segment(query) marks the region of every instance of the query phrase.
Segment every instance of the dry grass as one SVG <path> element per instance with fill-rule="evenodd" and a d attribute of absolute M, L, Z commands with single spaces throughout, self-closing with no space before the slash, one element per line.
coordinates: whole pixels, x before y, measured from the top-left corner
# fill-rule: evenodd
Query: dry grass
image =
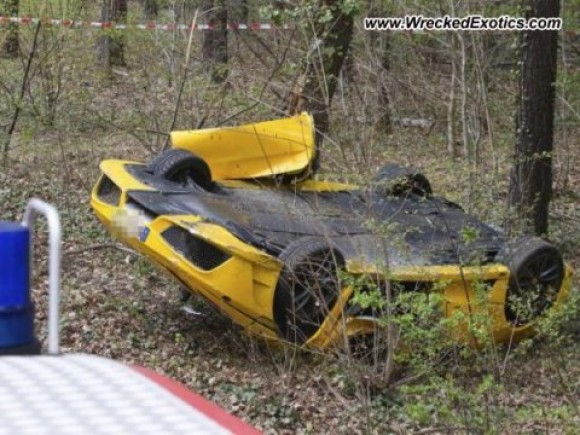
<path fill-rule="evenodd" d="M 48 47 L 54 47 L 55 36 L 60 42 L 56 57 L 43 65 L 55 73 L 62 85 L 54 125 L 47 125 L 40 68 L 36 71 L 6 168 L 0 167 L 0 219 L 20 219 L 27 199 L 35 195 L 59 206 L 64 226 L 62 341 L 64 351 L 94 353 L 132 364 L 139 364 L 171 376 L 266 432 L 287 433 L 523 432 L 572 433 L 579 426 L 580 380 L 578 312 L 565 332 L 576 341 L 562 346 L 537 339 L 510 351 L 504 373 L 486 387 L 489 374 L 496 370 L 472 355 L 465 358 L 457 349 L 443 350 L 444 357 L 433 368 L 441 383 L 434 386 L 428 375 L 402 370 L 396 387 L 374 392 L 355 382 L 352 372 L 341 358 L 269 348 L 246 337 L 226 319 L 196 299 L 190 303 L 199 314 L 188 314 L 178 301 L 178 287 L 143 258 L 117 248 L 90 211 L 89 196 L 101 159 L 116 157 L 145 161 L 163 145 L 174 107 L 186 35 L 178 35 L 174 46 L 171 34 L 130 34 L 129 66 L 107 77 L 93 67 L 94 33 L 88 30 L 47 33 Z M 435 191 L 461 204 L 480 218 L 502 225 L 513 136 L 511 105 L 515 84 L 508 72 L 497 70 L 489 97 L 494 126 L 497 169 L 492 166 L 490 142 L 482 142 L 482 159 L 475 167 L 448 157 L 445 151 L 445 123 L 446 67 L 419 44 L 399 40 L 393 50 L 393 65 L 385 80 L 390 84 L 394 117 L 418 116 L 436 120 L 431 131 L 396 127 L 391 135 L 383 134 L 376 124 L 375 75 L 366 46 L 358 40 L 354 81 L 344 81 L 334 102 L 330 139 L 325 146 L 323 176 L 344 180 L 367 181 L 382 162 L 393 161 L 418 167 L 431 179 Z M 267 41 L 279 58 L 257 59 L 241 37 L 232 44 L 232 77 L 226 86 L 218 89 L 203 76 L 199 51 L 194 50 L 192 65 L 177 123 L 178 127 L 211 126 L 240 112 L 230 123 L 276 117 L 281 104 L 273 90 L 283 94 L 291 84 L 299 52 L 284 34 Z M 556 140 L 556 192 L 551 215 L 552 238 L 576 268 L 580 265 L 580 203 L 577 188 L 580 183 L 580 123 L 560 108 Z M 39 326 L 45 322 L 46 252 L 39 247 L 35 269 L 34 296 L 38 308 Z M 0 60 L 0 82 L 15 90 L 22 75 L 19 61 Z M 0 94 L 0 126 L 11 115 L 14 103 L 4 90 Z M 572 102 L 580 100 L 577 87 L 563 96 Z M 289 60 L 281 56 L 288 45 L 293 50 Z M 42 228 L 37 237 L 41 246 L 46 236 Z M 577 292 L 580 285 L 578 276 L 573 283 Z M 271 77 L 273 68 L 281 69 Z"/>

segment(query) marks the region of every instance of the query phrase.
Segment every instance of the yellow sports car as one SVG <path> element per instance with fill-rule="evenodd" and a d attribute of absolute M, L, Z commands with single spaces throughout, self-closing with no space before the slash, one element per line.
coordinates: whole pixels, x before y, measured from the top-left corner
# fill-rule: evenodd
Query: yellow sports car
<path fill-rule="evenodd" d="M 329 348 L 344 342 L 344 336 L 358 337 L 374 333 L 380 323 L 373 311 L 353 304 L 353 277 L 369 277 L 396 292 L 437 291 L 442 295 L 444 315 L 490 312 L 492 337 L 497 341 L 517 340 L 532 332 L 534 319 L 565 296 L 571 284 L 571 269 L 565 265 L 558 250 L 547 242 L 534 236 L 508 242 L 501 232 L 464 213 L 458 205 L 433 195 L 428 179 L 414 170 L 391 164 L 383 166 L 368 187 L 319 181 L 310 176 L 315 153 L 312 116 L 305 113 L 289 118 L 234 127 L 172 133 L 173 146 L 147 164 L 116 160 L 104 160 L 100 166 L 103 173 L 93 190 L 91 204 L 97 216 L 112 233 L 170 273 L 193 293 L 202 296 L 251 334 L 317 348 Z"/>

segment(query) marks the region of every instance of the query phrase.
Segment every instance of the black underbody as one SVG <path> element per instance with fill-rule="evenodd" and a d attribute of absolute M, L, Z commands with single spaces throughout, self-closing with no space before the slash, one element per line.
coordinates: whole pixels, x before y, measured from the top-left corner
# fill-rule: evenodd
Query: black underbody
<path fill-rule="evenodd" d="M 193 214 L 207 221 L 223 226 L 243 241 L 277 256 L 293 241 L 300 237 L 322 237 L 334 244 L 346 259 L 359 260 L 368 264 L 411 265 L 481 264 L 492 262 L 504 242 L 504 237 L 496 230 L 463 212 L 460 207 L 442 198 L 432 197 L 427 198 L 414 194 L 396 197 L 377 193 L 374 189 L 338 192 L 315 192 L 295 191 L 291 186 L 283 187 L 268 184 L 267 188 L 228 188 L 218 185 L 210 192 L 195 188 L 185 187 L 152 175 L 141 165 L 127 165 L 129 172 L 139 180 L 156 189 L 156 191 L 132 191 L 128 193 L 131 201 L 152 216 L 162 215 Z"/>

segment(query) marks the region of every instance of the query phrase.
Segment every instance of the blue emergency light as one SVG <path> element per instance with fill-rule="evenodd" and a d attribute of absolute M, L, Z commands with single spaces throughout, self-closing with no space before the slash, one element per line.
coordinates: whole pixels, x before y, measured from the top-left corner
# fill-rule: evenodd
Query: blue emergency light
<path fill-rule="evenodd" d="M 49 230 L 49 289 L 48 312 L 48 330 L 47 345 L 49 354 L 59 355 L 59 308 L 61 230 L 59 213 L 53 206 L 33 197 L 28 203 L 24 213 L 22 224 L 0 220 L 0 355 L 20 355 L 40 353 L 40 343 L 34 333 L 34 305 L 30 296 L 30 269 L 32 261 L 33 231 L 37 214 L 45 215 Z"/>
<path fill-rule="evenodd" d="M 20 224 L 12 222 L 0 221 L 0 354 L 11 354 L 38 353 L 39 349 L 38 342 L 34 335 L 34 305 L 30 298 L 29 284 L 30 274 L 30 232 L 28 228 Z"/>

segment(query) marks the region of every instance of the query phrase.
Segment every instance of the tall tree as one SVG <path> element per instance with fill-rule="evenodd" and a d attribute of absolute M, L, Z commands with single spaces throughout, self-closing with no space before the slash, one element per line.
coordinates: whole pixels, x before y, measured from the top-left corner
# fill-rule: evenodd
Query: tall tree
<path fill-rule="evenodd" d="M 377 72 L 377 104 L 379 111 L 377 120 L 377 125 L 380 131 L 384 133 L 390 133 L 392 128 L 390 116 L 390 107 L 389 90 L 386 85 L 385 79 L 389 72 L 390 68 L 390 61 L 389 57 L 390 47 L 390 37 L 389 32 L 375 32 L 368 32 L 368 41 L 369 47 L 373 55 L 373 67 Z M 385 2 L 379 1 L 367 0 L 367 8 L 366 17 L 383 17 L 394 16 L 394 13 Z"/>
<path fill-rule="evenodd" d="M 3 43 L 1 52 L 4 57 L 17 57 L 19 50 L 18 23 L 10 23 L 6 37 Z M 19 12 L 19 0 L 0 0 L 0 12 L 8 16 L 18 16 Z"/>
<path fill-rule="evenodd" d="M 212 27 L 203 33 L 202 57 L 213 82 L 218 83 L 224 82 L 228 75 L 228 32 L 227 28 L 228 14 L 225 0 L 203 0 L 202 5 L 202 9 L 206 23 Z"/>
<path fill-rule="evenodd" d="M 313 17 L 315 33 L 312 39 L 312 43 L 308 50 L 304 65 L 302 74 L 291 93 L 288 105 L 288 112 L 294 113 L 304 110 L 311 112 L 315 121 L 317 153 L 313 167 L 314 171 L 318 170 L 320 158 L 320 150 L 324 135 L 328 132 L 330 118 L 329 113 L 333 96 L 338 84 L 338 78 L 352 41 L 354 22 L 354 16 L 356 12 L 355 2 L 351 0 L 318 0 L 317 12 Z"/>
<path fill-rule="evenodd" d="M 249 13 L 248 0 L 230 0 L 229 4 L 230 6 L 230 12 L 232 16 L 231 21 L 241 24 L 248 24 Z"/>
<path fill-rule="evenodd" d="M 526 230 L 533 230 L 536 235 L 546 234 L 548 228 L 548 212 L 552 191 L 552 160 L 555 86 L 557 66 L 557 41 L 558 35 L 556 31 L 527 31 L 522 33 L 519 106 L 516 121 L 517 136 L 515 150 L 515 160 L 510 185 L 510 204 L 515 207 L 516 217 Z M 560 0 L 527 0 L 526 17 L 559 17 Z"/>
<path fill-rule="evenodd" d="M 113 66 L 125 66 L 124 50 L 125 40 L 125 32 L 121 31 L 116 31 L 108 32 L 100 36 L 97 42 L 97 63 L 104 68 L 109 69 Z M 127 0 L 103 0 L 101 12 L 101 22 L 122 23 L 126 23 L 127 12 L 128 10 Z"/>
<path fill-rule="evenodd" d="M 158 12 L 158 7 L 157 0 L 143 0 L 143 4 L 144 16 L 146 20 L 154 20 L 157 18 Z"/>

